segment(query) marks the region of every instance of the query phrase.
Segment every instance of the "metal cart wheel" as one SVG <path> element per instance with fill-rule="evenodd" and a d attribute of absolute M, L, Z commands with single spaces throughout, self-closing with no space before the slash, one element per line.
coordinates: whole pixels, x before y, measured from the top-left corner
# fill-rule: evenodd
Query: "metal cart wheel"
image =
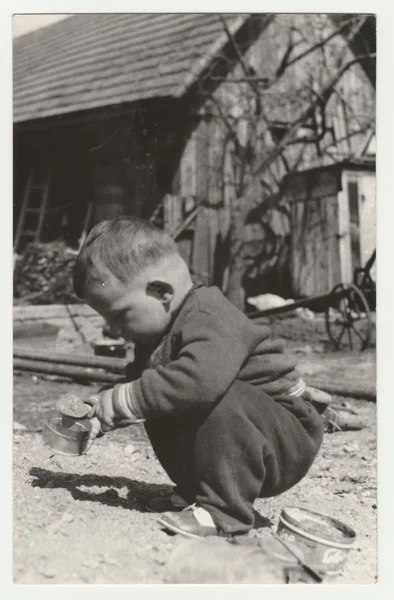
<path fill-rule="evenodd" d="M 352 350 L 356 349 L 365 350 L 368 346 L 371 335 L 371 315 L 367 301 L 361 290 L 354 284 L 349 285 L 339 284 L 331 291 L 328 300 L 328 305 L 325 315 L 326 327 L 328 335 L 335 348 L 335 349 Z"/>

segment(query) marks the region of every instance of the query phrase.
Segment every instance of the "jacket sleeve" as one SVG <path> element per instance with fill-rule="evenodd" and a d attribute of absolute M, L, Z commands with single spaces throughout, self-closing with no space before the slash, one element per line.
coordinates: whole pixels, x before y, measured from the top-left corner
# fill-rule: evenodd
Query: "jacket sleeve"
<path fill-rule="evenodd" d="M 169 415 L 190 411 L 198 411 L 219 400 L 225 393 L 236 377 L 242 365 L 250 352 L 250 346 L 257 343 L 251 329 L 249 335 L 243 335 L 227 322 L 223 322 L 217 315 L 200 310 L 182 329 L 179 350 L 174 359 L 165 366 L 159 366 L 155 369 L 146 369 L 139 379 L 129 384 L 130 403 L 135 413 L 140 417 L 146 418 Z"/>

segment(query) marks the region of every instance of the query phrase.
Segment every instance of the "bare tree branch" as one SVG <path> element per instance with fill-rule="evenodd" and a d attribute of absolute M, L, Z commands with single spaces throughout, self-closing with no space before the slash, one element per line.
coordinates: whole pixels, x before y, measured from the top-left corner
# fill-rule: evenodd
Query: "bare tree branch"
<path fill-rule="evenodd" d="M 359 21 L 359 17 L 352 17 L 346 21 L 337 29 L 318 42 L 295 57 L 287 63 L 286 68 L 294 64 L 319 48 L 321 48 L 327 45 L 327 43 L 339 35 L 343 34 L 344 31 L 348 28 L 351 23 Z"/>
<path fill-rule="evenodd" d="M 253 170 L 251 174 L 252 179 L 256 177 L 260 173 L 273 161 L 277 159 L 286 146 L 293 140 L 301 124 L 307 120 L 319 102 L 327 103 L 334 90 L 335 86 L 342 77 L 353 65 L 358 63 L 366 58 L 370 58 L 371 55 L 364 55 L 348 61 L 331 79 L 329 83 L 321 93 L 316 95 L 316 99 L 310 103 L 308 107 L 304 109 L 298 118 L 292 123 L 287 132 L 282 139 L 260 162 Z M 245 190 L 243 199 L 239 199 L 244 204 L 243 213 L 247 214 L 251 200 L 252 190 L 250 187 Z"/>
<path fill-rule="evenodd" d="M 241 53 L 232 33 L 228 27 L 223 15 L 219 14 L 219 18 L 230 41 L 235 51 L 240 64 L 246 78 L 249 78 L 247 81 L 250 85 L 254 93 L 258 96 L 258 90 L 254 84 L 250 81 L 250 74 L 251 76 L 250 68 L 246 64 Z"/>

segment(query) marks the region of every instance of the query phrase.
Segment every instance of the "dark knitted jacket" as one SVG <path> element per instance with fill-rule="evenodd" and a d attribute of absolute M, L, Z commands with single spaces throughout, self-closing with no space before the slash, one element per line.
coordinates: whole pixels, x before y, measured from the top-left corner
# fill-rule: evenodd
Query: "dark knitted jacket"
<path fill-rule="evenodd" d="M 127 380 L 132 382 L 132 397 L 139 416 L 146 418 L 175 415 L 188 411 L 199 411 L 220 400 L 235 380 L 242 380 L 260 388 L 273 397 L 282 396 L 299 380 L 295 361 L 283 353 L 285 344 L 280 340 L 271 340 L 269 328 L 255 324 L 227 300 L 218 288 L 195 284 L 185 298 L 173 319 L 170 329 L 160 344 L 154 348 L 141 344 L 135 346 L 135 359 L 126 369 Z"/>

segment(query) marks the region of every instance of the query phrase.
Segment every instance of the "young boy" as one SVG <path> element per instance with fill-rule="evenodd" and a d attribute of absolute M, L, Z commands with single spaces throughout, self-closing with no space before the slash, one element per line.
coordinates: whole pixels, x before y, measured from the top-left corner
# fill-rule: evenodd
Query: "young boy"
<path fill-rule="evenodd" d="M 135 361 L 126 368 L 126 381 L 102 392 L 91 400 L 92 441 L 102 431 L 109 430 L 128 422 L 144 420 L 146 431 L 158 459 L 176 487 L 177 494 L 167 498 L 152 499 L 147 508 L 162 513 L 158 522 L 168 530 L 192 537 L 246 533 L 253 527 L 253 503 L 256 498 L 278 495 L 292 487 L 306 475 L 319 449 L 323 433 L 322 420 L 305 395 L 305 385 L 295 370 L 295 362 L 283 353 L 283 342 L 271 339 L 268 327 L 255 325 L 227 300 L 218 289 L 193 282 L 188 269 L 171 238 L 148 222 L 125 216 L 100 223 L 93 228 L 82 247 L 74 269 L 74 286 L 76 294 L 105 318 L 112 328 L 135 343 Z"/>

